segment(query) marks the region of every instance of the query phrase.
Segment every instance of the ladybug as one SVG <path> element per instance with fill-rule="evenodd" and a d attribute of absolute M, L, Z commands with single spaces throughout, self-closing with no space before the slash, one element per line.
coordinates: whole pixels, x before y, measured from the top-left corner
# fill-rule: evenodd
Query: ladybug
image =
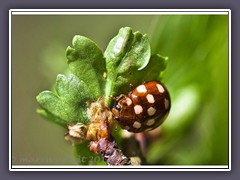
<path fill-rule="evenodd" d="M 114 105 L 112 111 L 114 117 L 122 128 L 135 133 L 147 131 L 152 130 L 156 128 L 163 123 L 169 112 L 171 104 L 169 92 L 164 85 L 157 81 L 149 81 L 139 85 L 134 89 L 127 95 L 121 95 L 117 97 Z"/>

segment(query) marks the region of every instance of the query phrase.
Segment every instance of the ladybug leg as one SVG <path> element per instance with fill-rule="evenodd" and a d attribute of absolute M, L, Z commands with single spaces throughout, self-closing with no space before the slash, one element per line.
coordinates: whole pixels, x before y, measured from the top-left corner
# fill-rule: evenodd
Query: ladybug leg
<path fill-rule="evenodd" d="M 134 86 L 131 82 L 129 85 L 132 91 L 134 88 Z"/>
<path fill-rule="evenodd" d="M 125 97 L 125 95 L 124 94 L 120 94 L 115 100 L 116 101 L 118 101 Z"/>
<path fill-rule="evenodd" d="M 109 96 L 112 100 L 117 101 L 118 101 L 124 97 L 126 96 L 123 94 L 118 95 L 120 96 L 115 97 L 111 95 Z"/>

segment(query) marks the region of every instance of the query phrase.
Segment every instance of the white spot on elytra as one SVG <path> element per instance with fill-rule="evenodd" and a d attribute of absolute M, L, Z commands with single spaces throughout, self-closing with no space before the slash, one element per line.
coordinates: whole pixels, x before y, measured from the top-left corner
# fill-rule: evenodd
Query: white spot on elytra
<path fill-rule="evenodd" d="M 149 119 L 146 124 L 148 126 L 150 126 L 154 124 L 155 122 L 155 120 L 153 119 Z"/>
<path fill-rule="evenodd" d="M 150 103 L 154 103 L 155 101 L 155 100 L 152 94 L 148 94 L 146 97 L 148 102 Z"/>
<path fill-rule="evenodd" d="M 136 90 L 140 93 L 146 93 L 147 91 L 146 87 L 144 86 L 146 85 L 141 85 L 137 87 Z"/>
<path fill-rule="evenodd" d="M 156 84 L 157 87 L 159 92 L 162 93 L 164 92 L 164 89 L 162 85 L 158 84 Z"/>
<path fill-rule="evenodd" d="M 149 108 L 148 108 L 147 112 L 149 116 L 151 116 L 155 114 L 156 110 L 155 108 L 151 107 Z"/>
<path fill-rule="evenodd" d="M 134 108 L 135 114 L 139 114 L 142 113 L 143 109 L 141 105 L 135 105 Z"/>
<path fill-rule="evenodd" d="M 126 98 L 127 107 L 128 105 L 129 107 L 132 103 L 132 100 L 130 98 Z"/>
<path fill-rule="evenodd" d="M 164 101 L 165 109 L 169 109 L 169 100 L 165 98 Z"/>
<path fill-rule="evenodd" d="M 140 123 L 137 121 L 135 121 L 133 125 L 134 128 L 138 128 L 137 129 L 141 127 L 141 123 Z"/>

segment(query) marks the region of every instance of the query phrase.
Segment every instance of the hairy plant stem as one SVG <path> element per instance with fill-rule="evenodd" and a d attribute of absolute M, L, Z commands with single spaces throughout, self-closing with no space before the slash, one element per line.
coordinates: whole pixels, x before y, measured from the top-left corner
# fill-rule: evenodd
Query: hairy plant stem
<path fill-rule="evenodd" d="M 81 123 L 73 124 L 68 126 L 68 131 L 65 136 L 65 139 L 72 141 L 72 144 L 76 143 L 80 143 L 84 141 L 90 141 L 89 145 L 89 149 L 93 152 L 102 156 L 107 165 L 140 165 L 140 161 L 135 158 L 129 158 L 123 154 L 122 150 L 117 147 L 117 144 L 114 139 L 111 135 L 111 133 L 116 127 L 115 121 L 113 118 L 112 113 L 106 105 L 103 98 L 99 98 L 96 102 L 90 102 L 88 110 L 88 114 L 90 121 L 90 123 L 86 125 Z"/>

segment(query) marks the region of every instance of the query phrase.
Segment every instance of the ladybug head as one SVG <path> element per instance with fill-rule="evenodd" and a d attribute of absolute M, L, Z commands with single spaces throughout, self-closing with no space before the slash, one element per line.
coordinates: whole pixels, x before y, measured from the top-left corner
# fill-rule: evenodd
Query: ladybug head
<path fill-rule="evenodd" d="M 120 105 L 117 101 L 112 109 L 112 111 L 114 118 L 118 121 L 119 121 L 121 109 L 121 106 Z"/>
<path fill-rule="evenodd" d="M 114 117 L 118 122 L 120 119 L 120 115 L 122 108 L 122 102 L 126 97 L 126 96 L 122 94 L 116 98 L 115 101 L 114 105 L 112 109 L 112 112 Z"/>

